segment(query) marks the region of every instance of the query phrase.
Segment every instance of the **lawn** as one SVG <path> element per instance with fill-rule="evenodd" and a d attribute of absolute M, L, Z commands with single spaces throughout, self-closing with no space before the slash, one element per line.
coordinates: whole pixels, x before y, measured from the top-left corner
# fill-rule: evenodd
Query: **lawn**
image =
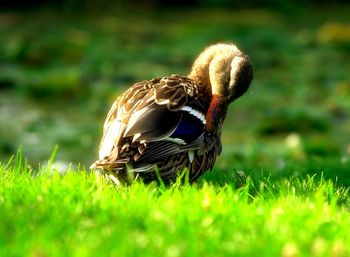
<path fill-rule="evenodd" d="M 0 256 L 231 256 L 350 256 L 350 202 L 349 198 L 350 176 L 350 6 L 308 7 L 286 12 L 268 9 L 208 9 L 146 10 L 126 13 L 121 10 L 110 10 L 91 12 L 68 12 L 45 8 L 26 10 L 0 11 Z M 194 58 L 205 46 L 218 41 L 234 42 L 251 57 L 255 72 L 253 84 L 246 95 L 231 105 L 222 133 L 223 150 L 214 168 L 193 185 L 175 183 L 168 188 L 156 183 L 145 185 L 140 182 L 118 188 L 98 173 L 90 172 L 87 167 L 95 160 L 104 117 L 115 98 L 135 81 L 171 74 L 187 74 Z"/>
<path fill-rule="evenodd" d="M 10 163 L 2 164 L 0 170 L 0 256 L 247 256 L 350 256 L 350 247 L 348 243 L 350 239 L 349 196 L 348 188 L 339 185 L 321 175 L 307 176 L 295 178 L 289 177 L 277 179 L 268 178 L 258 179 L 240 174 L 229 183 L 221 184 L 204 180 L 195 185 L 191 185 L 175 183 L 167 188 L 155 183 L 147 185 L 137 182 L 131 185 L 117 188 L 98 173 L 90 173 L 85 170 L 67 170 L 63 176 L 55 169 L 51 161 L 39 169 L 32 170 L 19 154 Z"/>

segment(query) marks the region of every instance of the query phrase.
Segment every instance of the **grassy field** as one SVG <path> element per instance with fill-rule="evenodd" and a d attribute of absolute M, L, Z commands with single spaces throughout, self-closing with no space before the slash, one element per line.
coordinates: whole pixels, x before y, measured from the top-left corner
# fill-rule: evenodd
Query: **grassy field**
<path fill-rule="evenodd" d="M 39 169 L 32 170 L 18 154 L 11 162 L 0 166 L 0 256 L 170 256 L 298 256 L 350 256 L 349 233 L 350 222 L 349 211 L 350 204 L 348 188 L 326 179 L 322 175 L 261 179 L 239 175 L 229 183 L 219 185 L 214 181 L 201 180 L 197 185 L 186 185 L 174 184 L 167 188 L 154 184 L 135 183 L 128 187 L 117 188 L 105 180 L 101 175 L 83 170 L 76 171 L 68 170 L 65 175 L 60 174 L 52 165 L 52 161 Z"/>
<path fill-rule="evenodd" d="M 121 91 L 138 81 L 171 74 L 187 74 L 196 55 L 207 45 L 218 42 L 234 42 L 250 56 L 254 65 L 255 77 L 248 93 L 232 105 L 223 130 L 224 154 L 234 160 L 252 155 L 259 156 L 254 165 L 272 162 L 267 156 L 274 156 L 273 161 L 288 154 L 294 159 L 310 155 L 325 156 L 346 155 L 350 139 L 349 131 L 350 99 L 349 65 L 350 51 L 350 29 L 349 6 L 318 9 L 302 9 L 298 12 L 284 13 L 268 10 L 224 10 L 220 9 L 200 10 L 186 10 L 136 13 L 108 12 L 101 14 L 64 14 L 48 9 L 23 12 L 0 13 L 0 124 L 0 159 L 5 162 L 22 144 L 24 153 L 32 164 L 48 159 L 55 144 L 61 146 L 56 159 L 66 163 L 81 163 L 87 166 L 96 158 L 98 142 L 101 136 L 102 123 L 111 104 Z M 286 140 L 292 133 L 300 140 L 299 149 L 285 150 Z"/>
<path fill-rule="evenodd" d="M 110 10 L 87 13 L 61 12 L 50 8 L 0 12 L 0 256 L 170 256 L 350 256 L 350 202 L 349 197 L 350 175 L 350 6 L 309 7 L 295 8 L 292 12 L 258 9 L 241 10 L 227 9 L 190 9 L 132 12 Z M 135 183 L 129 187 L 117 188 L 98 174 L 90 173 L 87 168 L 95 160 L 103 122 L 109 107 L 117 95 L 136 81 L 171 74 L 187 74 L 194 58 L 206 45 L 220 41 L 234 42 L 251 57 L 255 71 L 255 78 L 247 94 L 231 105 L 222 133 L 223 149 L 213 171 L 206 174 L 194 185 L 174 185 L 166 188 L 155 184 Z M 53 159 L 49 156 L 58 144 L 59 150 Z M 21 151 L 9 161 L 22 144 Z"/>

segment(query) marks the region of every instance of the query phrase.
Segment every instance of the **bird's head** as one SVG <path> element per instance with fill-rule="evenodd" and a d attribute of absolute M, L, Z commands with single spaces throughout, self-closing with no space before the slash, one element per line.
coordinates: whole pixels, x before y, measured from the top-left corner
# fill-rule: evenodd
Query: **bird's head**
<path fill-rule="evenodd" d="M 216 55 L 210 63 L 209 68 L 209 77 L 213 96 L 227 98 L 228 102 L 230 102 L 239 97 L 245 93 L 249 87 L 253 76 L 253 71 L 251 63 L 248 57 L 237 49 L 234 45 L 225 45 L 229 51 L 225 51 Z"/>
<path fill-rule="evenodd" d="M 205 49 L 197 58 L 194 63 L 189 77 L 208 89 L 207 91 L 211 93 L 211 102 L 208 110 L 207 117 L 208 129 L 211 130 L 211 126 L 214 126 L 218 122 L 218 118 L 226 113 L 226 108 L 228 104 L 243 95 L 248 89 L 253 78 L 253 69 L 249 57 L 242 52 L 233 44 L 215 44 Z"/>
<path fill-rule="evenodd" d="M 198 80 L 203 84 L 210 87 L 213 96 L 224 99 L 229 102 L 230 102 L 238 98 L 246 92 L 249 87 L 253 77 L 253 69 L 249 57 L 242 52 L 233 44 L 215 44 L 205 49 L 198 57 L 194 63 L 189 77 L 193 78 L 198 81 Z"/>

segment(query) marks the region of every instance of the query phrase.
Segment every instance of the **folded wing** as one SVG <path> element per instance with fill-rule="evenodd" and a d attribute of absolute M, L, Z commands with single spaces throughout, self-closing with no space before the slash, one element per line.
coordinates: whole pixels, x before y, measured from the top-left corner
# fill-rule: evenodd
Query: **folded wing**
<path fill-rule="evenodd" d="M 203 135 L 205 128 L 205 117 L 203 112 L 190 106 L 197 98 L 197 89 L 191 80 L 177 76 L 167 77 L 169 78 L 156 79 L 149 81 L 144 81 L 136 84 L 119 97 L 108 114 L 104 127 L 104 133 L 100 147 L 100 163 L 113 163 L 113 168 L 119 164 L 129 164 L 134 167 L 140 167 L 139 170 L 148 171 L 145 167 L 157 162 L 157 161 L 179 153 L 191 150 L 199 149 L 203 143 Z"/>

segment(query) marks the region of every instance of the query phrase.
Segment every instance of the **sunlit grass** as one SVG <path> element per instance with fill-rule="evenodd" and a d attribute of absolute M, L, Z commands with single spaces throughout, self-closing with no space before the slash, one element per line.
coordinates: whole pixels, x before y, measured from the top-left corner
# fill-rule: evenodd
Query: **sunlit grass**
<path fill-rule="evenodd" d="M 116 187 L 99 174 L 81 171 L 68 171 L 63 175 L 56 170 L 50 161 L 39 169 L 29 168 L 20 153 L 8 163 L 0 165 L 0 256 L 238 256 L 348 256 L 350 252 L 349 241 L 350 237 L 349 228 L 350 224 L 348 192 L 347 188 L 335 185 L 331 180 L 324 179 L 322 175 L 308 176 L 304 178 L 284 178 L 273 182 L 268 178 L 257 179 L 246 174 L 239 185 L 234 181 L 221 185 L 203 180 L 193 185 L 176 183 L 168 187 L 154 183 L 147 185 L 137 182 L 129 186 Z"/>

